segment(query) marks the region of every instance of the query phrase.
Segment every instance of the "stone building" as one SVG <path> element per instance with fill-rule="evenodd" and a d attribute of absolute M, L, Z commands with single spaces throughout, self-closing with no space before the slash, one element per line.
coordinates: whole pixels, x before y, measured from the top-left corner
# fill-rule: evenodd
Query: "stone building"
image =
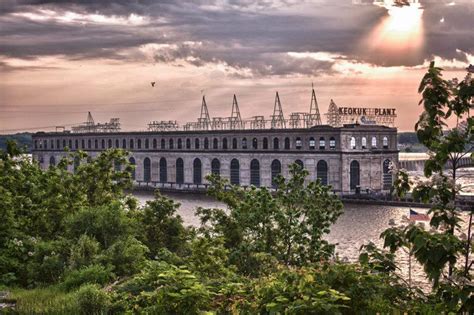
<path fill-rule="evenodd" d="M 244 186 L 250 185 L 272 187 L 272 178 L 279 174 L 288 177 L 290 163 L 298 163 L 308 170 L 310 180 L 320 179 L 323 184 L 331 185 L 334 191 L 340 193 L 353 193 L 356 189 L 376 191 L 389 191 L 393 180 L 390 170 L 390 164 L 398 165 L 397 130 L 386 126 L 350 124 L 339 127 L 320 125 L 303 129 L 214 130 L 198 131 L 165 131 L 96 133 L 40 132 L 33 135 L 33 156 L 44 169 L 55 164 L 67 153 L 63 150 L 67 147 L 70 151 L 83 150 L 93 157 L 102 151 L 111 148 L 121 148 L 130 152 L 130 162 L 136 165 L 134 177 L 136 184 L 176 189 L 205 187 L 206 181 L 205 176 L 211 172 L 218 173 L 232 183 Z M 76 165 L 87 161 L 76 161 Z"/>

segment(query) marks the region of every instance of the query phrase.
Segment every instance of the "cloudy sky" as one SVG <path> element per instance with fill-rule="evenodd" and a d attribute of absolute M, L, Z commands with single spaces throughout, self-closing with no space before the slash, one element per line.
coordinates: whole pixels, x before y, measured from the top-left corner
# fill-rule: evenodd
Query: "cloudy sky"
<path fill-rule="evenodd" d="M 417 90 L 418 84 L 431 59 L 446 69 L 445 77 L 463 77 L 467 65 L 474 62 L 474 0 L 420 0 L 409 7 L 398 8 L 388 1 L 350 0 L 211 0 L 177 1 L 167 0 L 0 0 L 0 132 L 11 133 L 23 130 L 50 130 L 57 125 L 71 126 L 85 120 L 89 110 L 97 121 L 104 122 L 119 116 L 124 130 L 145 130 L 147 123 L 153 120 L 178 120 L 182 125 L 199 117 L 201 95 L 205 94 L 211 117 L 230 116 L 233 93 L 237 95 L 243 118 L 272 114 L 275 91 L 279 91 L 285 115 L 309 110 L 311 83 L 315 88 L 321 113 L 325 113 L 332 98 L 338 106 L 392 107 L 398 111 L 397 125 L 400 130 L 411 130 L 420 112 Z"/>

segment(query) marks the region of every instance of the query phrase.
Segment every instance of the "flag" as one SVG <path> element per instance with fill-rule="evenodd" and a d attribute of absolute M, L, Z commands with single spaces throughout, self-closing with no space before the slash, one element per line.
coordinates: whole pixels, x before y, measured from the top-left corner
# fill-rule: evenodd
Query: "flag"
<path fill-rule="evenodd" d="M 411 209 L 410 208 L 410 212 L 409 219 L 412 221 L 429 221 L 430 219 L 430 217 L 426 214 L 419 213 Z"/>

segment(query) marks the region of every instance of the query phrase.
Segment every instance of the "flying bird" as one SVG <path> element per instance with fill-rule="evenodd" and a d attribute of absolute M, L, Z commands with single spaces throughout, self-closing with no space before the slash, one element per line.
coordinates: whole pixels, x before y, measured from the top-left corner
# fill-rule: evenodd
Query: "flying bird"
<path fill-rule="evenodd" d="M 156 82 L 151 82 L 151 86 L 154 87 Z"/>

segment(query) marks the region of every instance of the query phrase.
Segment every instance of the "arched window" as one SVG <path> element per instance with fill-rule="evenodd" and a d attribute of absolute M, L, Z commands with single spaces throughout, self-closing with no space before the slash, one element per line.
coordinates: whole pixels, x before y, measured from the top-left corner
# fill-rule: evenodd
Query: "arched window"
<path fill-rule="evenodd" d="M 361 141 L 361 145 L 362 149 L 366 149 L 367 145 L 367 141 L 366 137 L 362 137 Z"/>
<path fill-rule="evenodd" d="M 74 173 L 76 173 L 78 169 L 78 168 L 80 165 L 80 159 L 77 155 L 74 159 L 74 165 L 73 163 L 74 169 Z"/>
<path fill-rule="evenodd" d="M 147 139 L 149 138 L 145 139 L 145 149 L 149 149 L 149 139 Z"/>
<path fill-rule="evenodd" d="M 169 149 L 174 149 L 174 143 L 173 139 L 169 139 Z"/>
<path fill-rule="evenodd" d="M 328 166 L 326 161 L 322 160 L 321 160 L 317 163 L 316 176 L 317 174 L 317 179 L 319 179 L 322 185 L 328 185 Z"/>
<path fill-rule="evenodd" d="M 248 139 L 244 138 L 242 140 L 242 149 L 247 149 L 247 140 Z"/>
<path fill-rule="evenodd" d="M 122 148 L 125 149 L 126 149 L 126 139 L 123 139 L 122 142 Z"/>
<path fill-rule="evenodd" d="M 351 162 L 350 167 L 350 189 L 353 190 L 360 186 L 360 167 L 359 162 L 358 162 L 354 160 L 354 161 Z"/>
<path fill-rule="evenodd" d="M 191 141 L 188 137 L 188 139 L 186 139 L 186 149 L 191 149 Z"/>
<path fill-rule="evenodd" d="M 94 148 L 97 149 L 98 149 L 98 139 L 95 139 L 94 142 Z M 63 140 L 63 148 L 65 145 L 65 140 Z"/>
<path fill-rule="evenodd" d="M 310 137 L 309 142 L 309 148 L 311 149 L 315 149 L 316 143 L 314 138 L 312 137 Z"/>
<path fill-rule="evenodd" d="M 209 139 L 206 137 L 204 140 L 204 149 L 209 149 Z"/>
<path fill-rule="evenodd" d="M 59 149 L 60 147 L 60 141 L 58 138 L 56 141 L 56 148 Z M 91 145 L 89 145 L 89 148 L 91 148 Z M 90 142 L 91 142 L 90 138 L 89 141 Z"/>
<path fill-rule="evenodd" d="M 385 136 L 384 138 L 383 136 L 383 148 L 386 149 L 387 149 L 389 145 L 388 140 L 389 139 Z"/>
<path fill-rule="evenodd" d="M 355 137 L 351 137 L 350 140 L 350 145 L 351 149 L 356 149 L 356 141 Z"/>
<path fill-rule="evenodd" d="M 35 140 L 34 143 L 34 148 L 37 149 L 38 149 L 38 140 Z"/>
<path fill-rule="evenodd" d="M 176 183 L 179 184 L 183 184 L 184 182 L 184 162 L 182 158 L 178 158 L 176 161 Z"/>
<path fill-rule="evenodd" d="M 56 165 L 56 161 L 54 156 L 51 156 L 49 161 L 49 165 L 51 166 L 55 166 Z"/>
<path fill-rule="evenodd" d="M 66 147 L 66 141 L 67 140 L 63 139 L 63 148 Z M 96 145 L 96 149 L 98 149 L 98 144 Z M 99 140 L 96 140 L 96 143 L 98 143 L 97 141 Z M 37 147 L 36 145 L 35 147 Z"/>
<path fill-rule="evenodd" d="M 136 176 L 136 172 L 135 168 L 136 162 L 134 158 L 135 157 L 130 157 L 129 160 L 129 162 L 132 167 L 132 172 L 131 174 L 132 180 L 135 180 Z M 130 140 L 132 141 L 134 140 Z M 132 143 L 134 142 L 130 142 Z"/>
<path fill-rule="evenodd" d="M 297 149 L 301 149 L 302 147 L 302 141 L 300 137 L 297 137 L 295 141 L 295 148 Z"/>
<path fill-rule="evenodd" d="M 151 163 L 149 158 L 147 156 L 144 160 L 143 165 L 143 178 L 144 182 L 150 182 L 151 180 Z"/>
<path fill-rule="evenodd" d="M 103 149 L 107 148 L 106 147 L 105 139 L 102 139 L 101 144 L 101 148 Z M 70 139 L 69 142 L 69 147 L 72 147 L 72 144 Z"/>
<path fill-rule="evenodd" d="M 75 143 L 75 149 L 78 149 L 79 148 L 78 141 L 76 138 Z M 109 138 L 109 148 L 113 147 L 112 146 L 112 142 Z M 45 150 L 47 147 L 47 141 L 45 141 Z"/>
<path fill-rule="evenodd" d="M 253 159 L 250 164 L 250 184 L 255 186 L 258 187 L 260 186 L 260 165 L 258 160 L 257 159 Z"/>
<path fill-rule="evenodd" d="M 274 150 L 278 150 L 279 148 L 279 140 L 278 138 L 274 138 L 273 141 L 273 148 Z"/>
<path fill-rule="evenodd" d="M 232 149 L 237 149 L 237 140 L 238 139 L 234 138 L 232 140 Z"/>
<path fill-rule="evenodd" d="M 115 147 L 118 148 L 120 148 L 120 143 L 119 139 L 116 139 L 115 143 Z"/>
<path fill-rule="evenodd" d="M 227 138 L 223 138 L 222 147 L 222 149 L 228 149 L 228 142 Z"/>
<path fill-rule="evenodd" d="M 304 164 L 302 160 L 298 159 L 294 162 L 302 169 L 304 169 Z"/>
<path fill-rule="evenodd" d="M 234 185 L 239 185 L 240 183 L 240 165 L 238 160 L 236 159 L 232 159 L 230 165 L 230 183 Z"/>
<path fill-rule="evenodd" d="M 91 139 L 88 139 L 87 144 L 88 149 L 91 149 L 92 145 L 92 143 Z M 59 142 L 58 144 L 58 149 L 59 147 Z"/>
<path fill-rule="evenodd" d="M 281 174 L 281 162 L 278 160 L 276 159 L 272 161 L 271 166 L 271 173 L 272 187 L 276 187 L 275 178 L 279 175 Z"/>
<path fill-rule="evenodd" d="M 195 141 L 195 149 L 199 149 L 200 145 L 200 141 L 199 138 L 196 138 Z"/>
<path fill-rule="evenodd" d="M 336 141 L 334 137 L 331 137 L 330 140 L 329 144 L 330 148 L 331 149 L 335 149 L 336 147 Z"/>
<path fill-rule="evenodd" d="M 202 180 L 202 164 L 200 159 L 198 158 L 196 158 L 193 163 L 193 183 L 196 184 L 201 184 Z"/>
<path fill-rule="evenodd" d="M 319 142 L 319 149 L 321 150 L 325 150 L 325 139 L 324 137 L 320 137 Z"/>
<path fill-rule="evenodd" d="M 154 138 L 152 142 L 153 148 L 153 149 L 157 149 L 157 140 L 155 139 Z"/>
<path fill-rule="evenodd" d="M 82 139 L 81 142 L 81 148 L 84 149 L 85 149 L 85 139 Z M 51 141 L 51 146 L 53 149 L 53 144 L 54 146 L 52 139 Z M 116 140 L 116 143 L 118 143 L 118 140 Z"/>
<path fill-rule="evenodd" d="M 373 148 L 377 148 L 377 139 L 374 135 L 374 137 L 372 137 L 371 143 L 371 147 Z"/>
<path fill-rule="evenodd" d="M 220 161 L 216 158 L 212 160 L 211 165 L 211 173 L 215 175 L 220 175 Z"/>
<path fill-rule="evenodd" d="M 177 142 L 177 145 L 178 149 L 182 149 L 182 140 L 180 137 Z"/>
<path fill-rule="evenodd" d="M 290 149 L 290 140 L 287 136 L 287 138 L 285 138 L 284 143 L 285 148 L 286 150 Z"/>
<path fill-rule="evenodd" d="M 108 148 L 112 148 L 112 140 L 110 139 L 108 139 Z"/>
<path fill-rule="evenodd" d="M 142 145 L 142 143 L 141 139 L 138 139 L 137 142 L 137 149 L 141 149 Z"/>
<path fill-rule="evenodd" d="M 258 142 L 257 138 L 253 138 L 252 141 L 252 148 L 254 149 L 258 149 Z"/>
<path fill-rule="evenodd" d="M 167 181 L 167 162 L 165 158 L 161 158 L 159 164 L 159 168 L 160 172 L 159 176 L 161 184 L 162 183 L 166 183 Z"/>
<path fill-rule="evenodd" d="M 268 139 L 269 138 L 265 137 L 263 139 L 263 149 L 268 149 Z"/>
<path fill-rule="evenodd" d="M 160 144 L 161 149 L 165 149 L 166 145 L 166 143 L 165 139 L 161 139 Z"/>
<path fill-rule="evenodd" d="M 130 149 L 134 149 L 134 140 L 132 139 L 130 139 L 129 143 L 129 147 Z"/>

